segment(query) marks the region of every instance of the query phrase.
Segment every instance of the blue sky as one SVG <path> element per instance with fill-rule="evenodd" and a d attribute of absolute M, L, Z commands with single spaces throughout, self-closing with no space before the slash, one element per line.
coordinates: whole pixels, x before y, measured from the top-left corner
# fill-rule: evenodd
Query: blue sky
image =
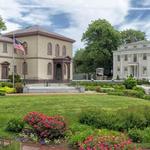
<path fill-rule="evenodd" d="M 83 33 L 86 29 L 88 25 L 91 21 L 99 18 L 106 19 L 114 26 L 119 30 L 123 30 L 131 28 L 140 30 L 146 32 L 147 38 L 150 39 L 150 0 L 93 0 L 95 1 L 87 0 L 74 0 L 76 1 L 68 0 L 0 0 L 0 14 L 4 19 L 6 23 L 7 27 L 7 31 L 9 31 L 22 28 L 33 25 L 39 25 L 47 29 L 47 30 L 59 33 L 74 39 L 77 41 L 74 45 L 74 52 L 77 48 L 81 48 L 85 45 L 81 42 L 81 38 Z"/>

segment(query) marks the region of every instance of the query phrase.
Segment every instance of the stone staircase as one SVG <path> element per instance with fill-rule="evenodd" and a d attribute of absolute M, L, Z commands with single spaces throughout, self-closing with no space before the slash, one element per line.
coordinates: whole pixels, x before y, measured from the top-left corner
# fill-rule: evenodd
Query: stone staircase
<path fill-rule="evenodd" d="M 85 91 L 84 87 L 76 87 L 64 85 L 54 84 L 53 85 L 46 87 L 47 86 L 33 85 L 26 85 L 28 86 L 24 87 L 23 92 L 26 93 L 84 93 Z"/>

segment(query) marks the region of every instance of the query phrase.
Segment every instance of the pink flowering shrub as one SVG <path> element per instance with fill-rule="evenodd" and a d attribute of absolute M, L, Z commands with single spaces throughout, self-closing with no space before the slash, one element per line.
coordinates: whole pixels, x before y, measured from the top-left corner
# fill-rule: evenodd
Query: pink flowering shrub
<path fill-rule="evenodd" d="M 51 139 L 51 140 L 56 138 L 63 137 L 65 133 L 66 129 L 66 124 L 63 117 L 61 116 L 47 116 L 41 113 L 35 112 L 31 112 L 29 113 L 24 117 L 24 121 L 30 126 L 31 126 L 33 130 L 37 135 L 40 139 L 42 139 L 46 138 Z"/>
<path fill-rule="evenodd" d="M 121 136 L 105 136 L 95 137 L 91 136 L 87 137 L 85 141 L 84 142 L 79 144 L 79 150 L 140 150 L 142 149 L 138 148 L 132 144 L 134 143 L 130 142 L 132 141 L 128 139 L 123 135 L 119 135 Z"/>

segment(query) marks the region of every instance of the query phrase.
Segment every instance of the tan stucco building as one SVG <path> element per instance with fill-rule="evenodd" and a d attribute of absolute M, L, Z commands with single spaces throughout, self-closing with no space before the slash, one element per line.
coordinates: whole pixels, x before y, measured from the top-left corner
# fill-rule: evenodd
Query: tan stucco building
<path fill-rule="evenodd" d="M 118 79 L 122 79 L 126 78 L 131 75 L 135 78 L 139 79 L 143 79 L 150 80 L 150 41 L 138 41 L 140 42 L 135 42 L 127 44 L 121 45 L 118 49 L 117 51 L 114 51 L 113 56 L 113 79 L 120 78 Z"/>
<path fill-rule="evenodd" d="M 20 30 L 18 30 L 10 32 L 1 36 L 0 37 L 0 80 L 3 80 L 8 79 L 8 75 L 12 74 L 13 70 L 13 64 L 14 64 L 14 68 L 15 74 L 16 74 L 20 75 L 22 79 L 25 78 L 27 82 L 43 82 L 47 81 L 52 82 L 67 82 L 71 80 L 72 80 L 72 48 L 74 42 L 76 42 L 72 39 L 63 36 L 58 34 L 49 32 L 43 29 L 38 26 L 33 26 Z M 20 41 L 24 43 L 24 46 L 26 51 L 26 55 L 24 55 L 20 52 L 17 50 L 13 50 L 13 35 L 15 35 L 15 38 Z M 13 62 L 13 51 L 15 51 L 15 56 L 14 63 Z"/>

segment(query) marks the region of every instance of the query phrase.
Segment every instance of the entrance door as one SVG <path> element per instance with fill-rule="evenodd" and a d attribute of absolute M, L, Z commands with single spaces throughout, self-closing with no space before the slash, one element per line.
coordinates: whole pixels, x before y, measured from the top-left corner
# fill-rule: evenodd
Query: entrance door
<path fill-rule="evenodd" d="M 3 79 L 8 79 L 8 66 L 10 65 L 6 64 L 2 64 L 2 76 L 1 74 L 2 78 Z"/>
<path fill-rule="evenodd" d="M 55 79 L 58 81 L 62 81 L 62 65 L 58 63 L 56 66 L 56 75 Z"/>

